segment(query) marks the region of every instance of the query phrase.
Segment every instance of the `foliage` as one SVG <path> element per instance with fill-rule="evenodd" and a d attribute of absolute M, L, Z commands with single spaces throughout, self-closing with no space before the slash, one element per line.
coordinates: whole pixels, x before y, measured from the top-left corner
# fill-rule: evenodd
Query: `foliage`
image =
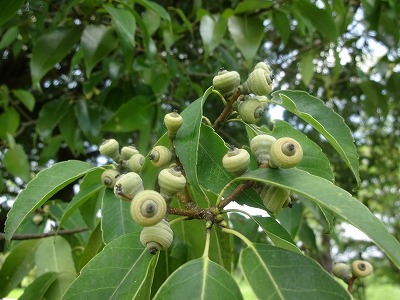
<path fill-rule="evenodd" d="M 224 292 L 228 298 L 243 298 L 232 274 L 240 267 L 255 293 L 262 299 L 264 287 L 278 299 L 312 297 L 306 290 L 315 290 L 315 298 L 349 298 L 348 294 L 319 264 L 329 271 L 332 263 L 329 238 L 318 236 L 329 232 L 342 253 L 354 246 L 360 253 L 375 245 L 391 260 L 392 274 L 396 274 L 400 265 L 399 220 L 393 215 L 398 207 L 398 142 L 391 133 L 399 130 L 396 120 L 400 112 L 396 105 L 399 57 L 398 53 L 400 4 L 395 1 L 219 1 L 214 3 L 130 0 L 126 1 L 72 1 L 68 3 L 52 1 L 0 1 L 0 41 L 1 165 L 3 184 L 1 221 L 15 199 L 6 221 L 5 234 L 8 254 L 0 271 L 0 296 L 5 296 L 36 266 L 35 280 L 21 298 L 78 298 L 98 292 L 111 298 L 166 298 L 184 294 L 189 298 L 208 297 Z M 131 220 L 128 202 L 116 200 L 113 192 L 103 187 L 99 178 L 111 161 L 99 158 L 98 147 L 102 138 L 116 138 L 122 145 L 135 144 L 144 156 L 155 144 L 171 146 L 162 122 L 164 114 L 174 109 L 180 111 L 185 121 L 172 144 L 188 181 L 187 197 L 197 205 L 190 213 L 179 195 L 168 208 L 175 241 L 169 249 L 151 256 L 139 242 L 140 226 Z M 275 121 L 272 125 L 266 113 L 256 125 L 243 123 L 234 105 L 237 95 L 224 98 L 210 85 L 220 66 L 240 72 L 243 83 L 257 61 L 268 61 L 275 73 L 274 87 L 280 87 L 266 100 L 270 108 L 277 106 L 284 108 L 286 121 Z M 251 158 L 250 171 L 237 178 L 224 169 L 221 162 L 229 144 L 241 147 L 261 133 L 297 138 L 305 152 L 301 165 L 289 170 L 257 168 L 255 157 Z M 301 201 L 275 215 L 243 219 L 225 207 L 231 200 L 265 210 L 256 185 L 250 188 L 248 181 L 279 186 L 291 191 Z M 336 239 L 336 224 L 343 219 L 368 235 L 374 243 L 362 245 Z M 141 172 L 145 189 L 157 189 L 157 170 L 147 157 Z M 56 225 L 59 236 L 19 242 L 10 239 L 43 234 L 46 224 Z M 367 67 L 365 62 L 373 56 L 376 43 L 383 45 L 386 53 Z M 173 219 L 173 213 L 193 216 L 193 212 L 207 212 L 207 217 L 191 220 Z M 230 228 L 217 219 L 216 206 Z M 299 282 L 302 272 L 307 272 L 307 282 Z M 35 215 L 42 216 L 43 222 L 32 223 Z M 379 267 L 382 271 L 390 265 L 380 262 Z M 382 222 L 373 215 L 368 208 L 377 213 Z M 346 260 L 356 258 L 353 251 Z"/>

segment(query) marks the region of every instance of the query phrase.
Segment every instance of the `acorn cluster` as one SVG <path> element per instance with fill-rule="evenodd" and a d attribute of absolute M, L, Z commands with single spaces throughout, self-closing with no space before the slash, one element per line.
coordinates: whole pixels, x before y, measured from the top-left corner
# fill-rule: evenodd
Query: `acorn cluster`
<path fill-rule="evenodd" d="M 186 179 L 179 168 L 173 163 L 174 159 L 173 151 L 164 146 L 158 145 L 153 148 L 147 156 L 153 165 L 153 166 L 161 169 L 158 175 L 158 183 L 160 187 L 160 191 L 148 190 L 144 189 L 143 181 L 140 174 L 145 158 L 134 146 L 126 146 L 119 149 L 119 143 L 113 139 L 107 139 L 100 145 L 99 150 L 101 154 L 112 159 L 117 164 L 112 169 L 108 169 L 103 172 L 101 176 L 102 183 L 108 188 L 112 188 L 116 197 L 121 200 L 126 201 L 130 201 L 130 213 L 133 220 L 143 227 L 140 236 L 141 243 L 149 250 L 151 254 L 156 254 L 158 251 L 167 249 L 172 243 L 173 239 L 173 233 L 168 222 L 167 207 L 171 200 L 179 191 L 183 190 L 186 184 Z M 165 116 L 164 121 L 169 137 L 172 141 L 183 122 L 182 117 L 175 111 Z"/>
<path fill-rule="evenodd" d="M 350 280 L 353 280 L 357 278 L 361 278 L 365 277 L 369 275 L 373 272 L 373 268 L 372 266 L 368 261 L 359 259 L 358 260 L 354 260 L 351 264 L 351 265 L 341 262 L 335 263 L 332 268 L 332 274 L 337 277 L 343 280 L 344 282 L 349 283 Z"/>

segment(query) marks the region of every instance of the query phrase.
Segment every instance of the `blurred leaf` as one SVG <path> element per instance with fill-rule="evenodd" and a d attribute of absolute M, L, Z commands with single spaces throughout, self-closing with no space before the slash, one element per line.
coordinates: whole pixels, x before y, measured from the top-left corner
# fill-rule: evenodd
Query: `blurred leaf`
<path fill-rule="evenodd" d="M 17 144 L 16 146 L 8 149 L 3 158 L 3 162 L 4 166 L 7 170 L 9 172 L 13 175 L 21 178 L 24 182 L 28 182 L 31 180 L 30 169 L 28 158 L 21 144 Z"/>
<path fill-rule="evenodd" d="M 264 244 L 252 244 L 251 247 L 243 248 L 240 258 L 240 263 L 245 276 L 247 280 L 254 292 L 260 299 L 264 299 L 268 290 L 268 298 L 279 299 L 352 299 L 351 295 L 345 290 L 343 286 L 328 273 L 316 262 L 310 258 L 301 254 Z"/>
<path fill-rule="evenodd" d="M 35 99 L 33 95 L 28 91 L 20 89 L 16 89 L 18 90 L 13 90 L 13 94 L 28 108 L 28 110 L 32 112 L 35 105 Z"/>
<path fill-rule="evenodd" d="M 240 289 L 236 282 L 233 278 L 224 268 L 210 260 L 208 257 L 202 257 L 191 261 L 178 268 L 163 284 L 158 291 L 153 299 L 161 299 L 165 300 L 172 299 L 180 299 L 184 294 L 186 299 L 218 299 L 222 294 L 225 299 L 243 299 Z"/>
<path fill-rule="evenodd" d="M 101 225 L 100 221 L 92 233 L 86 246 L 79 263 L 79 267 L 78 272 L 94 257 L 103 249 L 104 245 L 102 237 Z"/>
<path fill-rule="evenodd" d="M 274 5 L 274 1 L 270 0 L 259 1 L 257 0 L 248 0 L 238 3 L 238 4 L 234 10 L 235 14 L 240 14 L 249 12 L 254 13 L 252 12 L 257 12 L 264 9 L 269 8 Z"/>
<path fill-rule="evenodd" d="M 288 41 L 289 37 L 291 33 L 290 24 L 288 16 L 288 14 L 278 9 L 274 9 L 272 13 L 272 21 L 276 29 L 281 37 L 283 43 L 286 44 Z"/>
<path fill-rule="evenodd" d="M 14 42 L 14 41 L 17 37 L 19 33 L 19 31 L 18 27 L 14 26 L 12 26 L 7 29 L 7 30 L 2 36 L 0 42 L 0 50 L 5 48 L 9 46 L 10 44 Z M 1 0 L 0 2 L 2 2 Z M 0 17 L 1 19 L 1 15 Z M 1 24 L 1 20 L 0 22 Z"/>
<path fill-rule="evenodd" d="M 27 216 L 37 208 L 43 204 L 52 196 L 64 187 L 70 183 L 97 168 L 85 162 L 71 160 L 69 161 L 61 162 L 39 172 L 18 195 L 8 215 L 5 226 L 6 241 L 9 242 L 11 238 L 19 226 Z"/>
<path fill-rule="evenodd" d="M 1 26 L 9 19 L 14 16 L 18 10 L 24 2 L 23 0 L 0 0 L 0 7 L 2 8 L 0 11 L 0 26 Z"/>
<path fill-rule="evenodd" d="M 75 155 L 84 151 L 81 135 L 81 131 L 78 126 L 74 108 L 72 105 L 70 105 L 68 111 L 60 121 L 58 126 L 62 137 L 65 142 L 74 154 Z"/>
<path fill-rule="evenodd" d="M 136 23 L 135 19 L 133 15 L 130 11 L 126 9 L 121 9 L 115 8 L 112 6 L 107 4 L 103 6 L 112 17 L 113 26 L 116 30 L 120 38 L 123 45 L 127 48 L 133 50 L 135 47 L 135 39 Z"/>
<path fill-rule="evenodd" d="M 200 25 L 200 35 L 202 39 L 207 55 L 211 55 L 214 50 L 220 43 L 225 33 L 227 26 L 227 20 L 221 16 L 215 15 L 205 15 L 201 18 Z"/>
<path fill-rule="evenodd" d="M 353 173 L 359 187 L 360 183 L 359 168 L 358 155 L 351 132 L 349 128 L 342 117 L 328 107 L 319 99 L 301 91 L 277 91 L 272 93 L 273 98 L 273 102 L 282 106 L 289 111 L 303 119 L 315 128 L 318 132 L 322 134 L 339 154 Z"/>
<path fill-rule="evenodd" d="M 132 220 L 130 212 L 130 201 L 124 201 L 117 198 L 114 194 L 113 189 L 105 189 L 103 197 L 102 208 L 101 207 L 102 220 L 101 224 L 103 236 L 103 241 L 107 244 L 119 237 L 128 233 L 140 233 L 142 227 Z"/>
<path fill-rule="evenodd" d="M 38 39 L 32 51 L 32 57 L 30 65 L 32 80 L 32 84 L 36 89 L 39 85 L 40 81 L 47 72 L 54 67 L 54 65 L 62 60 L 70 51 L 80 38 L 80 30 L 76 27 L 69 27 L 71 28 L 56 29 L 42 34 Z"/>
<path fill-rule="evenodd" d="M 400 267 L 400 244 L 388 231 L 384 224 L 370 212 L 368 208 L 344 190 L 323 178 L 309 174 L 309 173 L 295 168 L 289 169 L 270 169 L 264 168 L 249 172 L 235 180 L 254 180 L 279 186 L 290 190 L 309 199 L 323 207 L 331 211 L 366 234 L 392 261 L 396 266 Z"/>
<path fill-rule="evenodd" d="M 305 86 L 309 85 L 314 73 L 314 63 L 313 65 L 314 52 L 312 51 L 308 51 L 302 54 L 301 56 L 300 63 L 301 68 L 302 80 Z"/>
<path fill-rule="evenodd" d="M 148 97 L 142 96 L 136 96 L 126 103 L 120 106 L 117 112 L 100 128 L 104 131 L 121 132 L 128 132 L 145 128 L 149 126 L 153 118 L 154 111 L 154 107 L 155 103 L 151 102 Z"/>
<path fill-rule="evenodd" d="M 87 100 L 79 99 L 76 103 L 75 110 L 76 118 L 78 121 L 79 126 L 83 132 L 90 142 L 94 144 L 100 142 L 101 136 L 100 138 L 101 114 L 97 105 L 92 102 L 88 102 Z"/>
<path fill-rule="evenodd" d="M 171 21 L 170 16 L 168 13 L 162 6 L 155 2 L 143 0 L 135 0 L 135 2 L 141 5 L 146 8 L 154 10 L 160 17 L 166 20 Z"/>
<path fill-rule="evenodd" d="M 36 273 L 38 277 L 48 272 L 55 272 L 59 273 L 68 272 L 74 274 L 76 274 L 71 252 L 71 248 L 69 244 L 62 236 L 51 237 L 42 239 L 37 249 L 35 257 L 36 269 Z"/>
<path fill-rule="evenodd" d="M 37 127 L 42 137 L 45 138 L 50 136 L 53 130 L 59 123 L 64 116 L 68 113 L 69 105 L 68 101 L 62 99 L 58 99 L 45 104 L 40 111 L 39 116 Z"/>
<path fill-rule="evenodd" d="M 140 244 L 139 237 L 139 233 L 132 233 L 121 236 L 112 241 L 82 269 L 80 274 L 67 291 L 63 297 L 62 300 L 73 299 L 130 299 L 149 299 L 151 291 L 151 283 L 154 275 L 154 271 L 157 261 L 158 255 L 153 256 Z M 99 272 L 99 270 L 112 270 L 112 276 L 104 276 L 104 272 Z"/>
<path fill-rule="evenodd" d="M 1 267 L 0 272 L 0 297 L 4 297 L 8 295 L 13 289 L 17 287 L 30 270 L 34 268 L 34 259 L 37 247 L 41 241 L 40 239 L 34 239 L 32 240 L 28 240 L 22 241 L 16 246 L 12 249 L 6 257 Z"/>
<path fill-rule="evenodd" d="M 380 109 L 382 113 L 385 117 L 389 111 L 388 100 L 386 96 L 381 91 L 386 88 L 381 84 L 374 81 L 370 80 L 359 83 L 359 85 L 366 97 L 365 105 L 365 109 L 369 116 L 376 116 L 376 111 Z"/>
<path fill-rule="evenodd" d="M 291 208 L 283 209 L 280 210 L 277 216 L 277 218 L 279 222 L 286 230 L 290 235 L 292 239 L 295 239 L 300 227 L 303 216 L 303 207 L 301 204 L 295 203 Z"/>
<path fill-rule="evenodd" d="M 83 50 L 84 58 L 86 65 L 86 73 L 88 78 L 90 77 L 93 69 L 106 55 L 117 47 L 117 40 L 111 27 L 109 27 L 102 25 L 88 25 L 85 29 L 82 34 L 81 41 L 81 45 Z"/>
<path fill-rule="evenodd" d="M 17 298 L 20 300 L 31 300 L 44 299 L 43 297 L 48 289 L 56 280 L 58 276 L 58 272 L 48 272 L 38 277 L 30 284 L 24 289 L 24 292 L 21 297 Z"/>
<path fill-rule="evenodd" d="M 240 16 L 231 16 L 228 21 L 228 28 L 233 40 L 242 53 L 249 66 L 252 66 L 254 58 L 261 44 L 262 39 L 264 35 L 264 30 L 263 21 L 256 17 Z"/>
<path fill-rule="evenodd" d="M 1 114 L 0 115 L 0 125 L 1 123 L 0 130 L 0 136 L 2 140 L 6 140 L 7 138 L 7 133 L 13 135 L 17 130 L 19 126 L 20 122 L 20 115 L 17 111 L 17 110 L 13 108 L 9 108 Z"/>
<path fill-rule="evenodd" d="M 161 17 L 155 11 L 151 9 L 148 9 L 144 12 L 143 17 L 143 21 L 146 26 L 148 33 L 151 36 L 157 31 L 161 24 Z"/>
<path fill-rule="evenodd" d="M 57 273 L 57 275 L 55 280 L 49 287 L 46 291 L 43 297 L 43 299 L 49 299 L 59 300 L 64 294 L 71 284 L 76 278 L 76 274 L 71 273 L 67 272 L 62 272 L 64 273 Z"/>

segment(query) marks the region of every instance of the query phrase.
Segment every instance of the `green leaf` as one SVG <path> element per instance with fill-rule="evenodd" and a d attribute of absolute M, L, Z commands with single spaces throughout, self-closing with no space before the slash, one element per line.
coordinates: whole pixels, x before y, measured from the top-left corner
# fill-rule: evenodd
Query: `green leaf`
<path fill-rule="evenodd" d="M 59 123 L 63 117 L 67 114 L 69 109 L 69 102 L 63 99 L 58 99 L 45 104 L 40 111 L 39 116 L 37 127 L 42 137 L 45 138 L 50 136 L 53 130 Z"/>
<path fill-rule="evenodd" d="M 20 122 L 20 115 L 15 108 L 10 108 L 3 112 L 0 116 L 0 125 L 1 123 L 0 130 L 0 136 L 2 140 L 7 140 L 7 133 L 13 135 L 17 130 L 19 126 Z"/>
<path fill-rule="evenodd" d="M 103 199 L 101 211 L 102 215 L 102 223 L 101 223 L 103 235 L 103 240 L 106 244 L 119 237 L 128 233 L 140 233 L 142 227 L 132 220 L 130 213 L 130 201 L 123 201 L 117 198 L 116 197 L 112 189 L 105 189 Z"/>
<path fill-rule="evenodd" d="M 264 35 L 264 30 L 263 21 L 254 16 L 250 17 L 246 16 L 233 16 L 228 19 L 228 29 L 236 45 L 242 53 L 250 67 L 253 63 L 254 58 L 261 44 L 262 39 Z"/>
<path fill-rule="evenodd" d="M 21 178 L 25 182 L 29 182 L 31 179 L 29 162 L 26 154 L 21 144 L 17 144 L 15 147 L 9 148 L 5 154 L 4 153 L 3 162 L 4 166 L 7 170 L 9 172 L 13 175 Z"/>
<path fill-rule="evenodd" d="M 63 139 L 68 146 L 75 155 L 84 152 L 84 149 L 82 141 L 81 132 L 78 125 L 77 126 L 77 121 L 75 116 L 74 107 L 71 105 L 68 110 L 64 117 L 60 120 L 58 128 L 59 128 L 61 134 Z"/>
<path fill-rule="evenodd" d="M 0 0 L 0 7 L 2 8 L 0 11 L 0 26 L 1 26 L 9 19 L 14 16 L 18 10 L 24 2 L 23 0 Z"/>
<path fill-rule="evenodd" d="M 112 17 L 112 23 L 118 34 L 124 47 L 134 51 L 135 45 L 135 39 L 136 23 L 134 15 L 129 11 L 131 10 L 114 8 L 113 6 L 109 5 L 103 5 L 107 11 Z"/>
<path fill-rule="evenodd" d="M 9 292 L 13 290 L 22 280 L 29 272 L 34 266 L 34 258 L 36 250 L 40 242 L 40 238 L 36 240 L 26 240 L 21 242 L 13 248 L 10 252 L 6 257 L 1 267 L 0 272 L 0 278 L 3 280 L 0 280 L 0 298 L 7 296 Z"/>
<path fill-rule="evenodd" d="M 58 163 L 38 173 L 35 178 L 30 181 L 24 190 L 19 193 L 12 207 L 7 216 L 5 227 L 6 240 L 8 243 L 19 226 L 26 217 L 37 208 L 43 204 L 52 196 L 57 192 L 70 183 L 96 168 L 89 164 L 81 161 L 70 160 L 68 161 Z"/>
<path fill-rule="evenodd" d="M 246 278 L 256 295 L 261 299 L 265 299 L 267 295 L 271 299 L 327 299 L 351 299 L 351 295 L 329 274 L 316 262 L 310 258 L 294 252 L 264 244 L 253 244 L 249 247 L 243 249 L 240 258 L 240 264 Z"/>
<path fill-rule="evenodd" d="M 158 291 L 153 299 L 161 299 L 165 300 L 172 299 L 181 299 L 184 294 L 186 299 L 215 299 L 220 298 L 222 294 L 224 299 L 243 299 L 239 287 L 233 278 L 224 268 L 210 260 L 208 257 L 201 257 L 185 264 L 176 270 L 163 284 Z"/>
<path fill-rule="evenodd" d="M 138 232 L 122 236 L 112 241 L 104 247 L 103 251 L 97 255 L 82 269 L 80 274 L 67 291 L 62 299 L 114 299 L 149 299 L 151 290 L 151 283 L 153 278 L 155 266 L 157 262 L 158 255 L 153 256 L 140 244 Z"/>
<path fill-rule="evenodd" d="M 183 111 L 182 111 L 181 115 L 184 121 L 181 127 L 177 133 L 176 139 L 174 141 L 175 151 L 181 162 L 186 173 L 188 183 L 192 185 L 194 189 L 201 192 L 197 175 L 197 167 L 198 153 L 200 134 L 200 126 L 202 121 L 203 105 L 205 101 L 212 91 L 212 86 L 204 94 L 204 95 L 196 100 Z"/>
<path fill-rule="evenodd" d="M 315 128 L 318 132 L 322 134 L 339 154 L 353 173 L 356 179 L 358 187 L 360 184 L 359 167 L 357 150 L 354 144 L 354 141 L 350 129 L 345 123 L 342 117 L 328 107 L 319 99 L 312 96 L 305 92 L 299 91 L 291 91 L 277 91 L 272 94 L 273 98 L 272 101 L 277 104 L 282 106 L 289 111 L 303 119 Z"/>
<path fill-rule="evenodd" d="M 214 50 L 220 43 L 225 33 L 227 26 L 227 20 L 221 16 L 213 15 L 205 15 L 201 18 L 200 25 L 200 34 L 207 54 L 210 55 Z"/>
<path fill-rule="evenodd" d="M 102 25 L 88 25 L 85 29 L 82 34 L 81 40 L 81 44 L 83 51 L 85 61 L 86 65 L 86 73 L 88 78 L 89 78 L 94 67 L 110 52 L 117 47 L 117 40 L 111 27 L 109 27 Z"/>
<path fill-rule="evenodd" d="M 291 33 L 290 24 L 289 18 L 287 13 L 279 10 L 280 9 L 274 9 L 272 12 L 272 21 L 276 29 L 281 37 L 283 43 L 286 44 L 288 41 Z"/>
<path fill-rule="evenodd" d="M 18 90 L 13 90 L 13 94 L 28 108 L 28 110 L 32 112 L 35 105 L 35 99 L 33 95 L 29 91 L 20 89 L 16 89 Z"/>
<path fill-rule="evenodd" d="M 78 27 L 69 27 L 71 28 L 57 29 L 45 33 L 39 37 L 32 51 L 32 57 L 30 65 L 32 80 L 32 84 L 34 87 L 38 87 L 40 82 L 44 75 L 66 56 L 78 41 L 80 37 L 80 31 Z"/>
<path fill-rule="evenodd" d="M 270 8 L 274 3 L 274 1 L 270 0 L 259 1 L 257 0 L 248 0 L 241 2 L 236 6 L 235 11 L 234 9 L 235 14 L 240 14 L 249 12 L 253 13 L 263 9 Z"/>
<path fill-rule="evenodd" d="M 300 204 L 295 203 L 290 209 L 284 209 L 280 210 L 278 216 L 277 214 L 277 218 L 279 222 L 287 231 L 293 239 L 295 238 L 299 230 L 303 216 L 303 207 L 302 203 Z"/>
<path fill-rule="evenodd" d="M 359 85 L 366 97 L 365 105 L 365 109 L 369 116 L 376 116 L 376 111 L 379 109 L 384 116 L 388 115 L 389 109 L 388 100 L 386 95 L 381 92 L 386 88 L 381 84 L 371 80 L 359 83 Z"/>
<path fill-rule="evenodd" d="M 353 197 L 346 191 L 323 178 L 309 174 L 310 173 L 294 168 L 290 169 L 261 169 L 249 172 L 235 180 L 254 180 L 280 186 L 290 190 L 311 200 L 326 209 L 331 211 L 366 234 L 392 261 L 398 267 L 400 267 L 400 244 L 388 231 L 384 224 L 370 212 L 366 206 Z"/>
<path fill-rule="evenodd" d="M 160 5 L 156 3 L 151 1 L 141 0 L 135 0 L 135 2 L 149 9 L 153 10 L 162 18 L 168 21 L 171 21 L 170 16 L 166 10 Z"/>
<path fill-rule="evenodd" d="M 78 271 L 79 271 L 94 257 L 103 249 L 104 245 L 102 238 L 101 223 L 99 222 L 95 229 L 92 233 L 86 246 L 84 252 L 83 252 L 79 263 L 79 267 Z"/>
<path fill-rule="evenodd" d="M 14 42 L 14 41 L 17 37 L 19 33 L 19 31 L 18 27 L 14 26 L 12 26 L 7 29 L 7 30 L 2 36 L 0 42 L 0 50 L 5 48 L 9 46 L 10 44 Z M 1 24 L 1 20 L 0 22 Z"/>
<path fill-rule="evenodd" d="M 337 37 L 337 29 L 332 14 L 328 10 L 324 9 L 320 9 L 314 4 L 308 1 L 296 1 L 294 5 L 294 9 L 297 10 L 300 15 L 304 18 L 310 21 L 313 27 L 317 30 L 327 39 L 332 41 L 336 41 Z"/>
<path fill-rule="evenodd" d="M 314 52 L 312 51 L 307 51 L 301 55 L 300 64 L 301 70 L 302 80 L 305 86 L 308 86 L 314 74 L 314 62 L 313 64 Z"/>
<path fill-rule="evenodd" d="M 37 278 L 28 286 L 24 289 L 24 291 L 23 295 L 19 298 L 17 299 L 22 300 L 30 300 L 45 299 L 43 298 L 46 292 L 49 288 L 56 280 L 58 276 L 58 273 L 54 272 L 47 272 Z"/>
<path fill-rule="evenodd" d="M 58 236 L 42 239 L 35 256 L 36 268 L 36 274 L 40 276 L 48 272 L 55 272 L 60 273 L 65 272 L 69 272 L 76 275 L 76 272 L 71 252 L 71 248 L 69 244 L 62 236 Z"/>
<path fill-rule="evenodd" d="M 56 300 L 61 299 L 61 298 L 72 283 L 76 278 L 76 274 L 71 273 L 67 272 L 62 272 L 64 273 L 57 273 L 57 276 L 55 280 L 46 291 L 43 297 L 43 299 L 52 299 Z"/>
<path fill-rule="evenodd" d="M 302 254 L 301 250 L 297 246 L 293 240 L 292 236 L 288 233 L 282 225 L 277 222 L 274 218 L 268 217 L 263 217 L 253 216 L 253 218 L 256 222 L 267 235 L 275 246 L 296 252 Z"/>
<path fill-rule="evenodd" d="M 150 101 L 148 97 L 142 96 L 138 96 L 133 98 L 129 101 L 120 106 L 118 110 L 102 127 L 102 131 L 123 132 L 130 132 L 134 130 L 139 130 L 150 126 L 151 121 L 152 122 L 155 109 L 155 103 Z"/>
<path fill-rule="evenodd" d="M 89 103 L 85 100 L 81 99 L 76 102 L 75 110 L 76 118 L 78 121 L 79 126 L 87 138 L 94 144 L 100 142 L 100 137 L 101 115 L 98 107 L 93 103 Z"/>

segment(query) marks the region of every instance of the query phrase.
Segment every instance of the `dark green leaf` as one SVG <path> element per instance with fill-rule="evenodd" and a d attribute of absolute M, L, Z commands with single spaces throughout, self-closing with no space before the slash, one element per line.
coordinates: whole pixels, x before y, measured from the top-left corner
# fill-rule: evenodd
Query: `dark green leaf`
<path fill-rule="evenodd" d="M 104 5 L 105 8 L 112 17 L 113 26 L 116 30 L 120 38 L 123 45 L 127 48 L 133 50 L 135 47 L 135 40 L 136 22 L 134 17 L 130 10 L 114 8 L 113 6 L 109 5 Z"/>
<path fill-rule="evenodd" d="M 35 279 L 29 286 L 24 289 L 24 291 L 23 295 L 19 298 L 17 299 L 22 300 L 32 300 L 43 299 L 44 296 L 49 287 L 55 282 L 58 276 L 58 273 L 54 272 L 47 272 Z"/>
<path fill-rule="evenodd" d="M 250 17 L 246 16 L 231 16 L 228 21 L 228 28 L 231 35 L 236 45 L 240 50 L 243 54 L 249 66 L 252 66 L 254 58 L 261 44 L 262 39 L 264 35 L 264 28 L 262 20 L 254 16 Z"/>
<path fill-rule="evenodd" d="M 339 154 L 353 173 L 357 181 L 358 186 L 360 183 L 358 155 L 350 129 L 345 123 L 342 117 L 328 107 L 320 100 L 312 96 L 305 92 L 299 91 L 291 91 L 277 91 L 272 94 L 273 98 L 273 102 L 282 106 L 289 111 L 303 119 L 315 128 L 318 132 L 322 134 Z"/>
<path fill-rule="evenodd" d="M 123 201 L 117 198 L 114 194 L 113 189 L 105 189 L 103 198 L 102 207 L 101 214 L 102 212 L 102 226 L 103 240 L 106 244 L 110 242 L 120 236 L 124 235 L 128 233 L 138 233 L 141 231 L 142 227 L 133 221 L 130 212 L 130 201 Z"/>
<path fill-rule="evenodd" d="M 39 131 L 43 138 L 49 137 L 54 129 L 59 123 L 63 117 L 67 114 L 69 107 L 69 102 L 63 99 L 58 99 L 60 100 L 56 100 L 46 103 L 42 108 L 39 114 L 39 118 L 37 126 Z"/>
<path fill-rule="evenodd" d="M 98 107 L 93 103 L 89 103 L 85 100 L 81 99 L 76 102 L 75 110 L 76 118 L 78 121 L 79 126 L 87 138 L 94 144 L 100 142 L 100 137 L 101 115 Z"/>
<path fill-rule="evenodd" d="M 86 246 L 84 252 L 83 251 L 79 264 L 78 272 L 79 271 L 94 257 L 103 249 L 104 245 L 102 238 L 101 223 L 99 222 L 95 229 L 92 233 Z"/>
<path fill-rule="evenodd" d="M 236 15 L 237 14 L 245 13 L 249 12 L 253 13 L 263 9 L 270 8 L 274 3 L 274 1 L 270 0 L 263 1 L 253 0 L 245 0 L 247 1 L 239 2 L 234 11 Z"/>
<path fill-rule="evenodd" d="M 5 48 L 9 46 L 10 44 L 14 42 L 14 41 L 17 37 L 19 33 L 18 27 L 14 26 L 8 28 L 1 38 L 0 43 L 0 50 Z M 0 17 L 1 19 L 1 15 Z M 1 20 L 0 22 L 1 24 Z"/>
<path fill-rule="evenodd" d="M 6 140 L 7 138 L 7 133 L 13 135 L 17 130 L 19 126 L 20 122 L 20 114 L 14 108 L 10 108 L 3 112 L 0 116 L 0 125 L 1 123 L 0 130 L 0 135 L 1 139 Z"/>
<path fill-rule="evenodd" d="M 166 10 L 160 5 L 154 2 L 150 1 L 140 0 L 136 0 L 135 2 L 149 9 L 153 10 L 162 18 L 166 20 L 171 21 L 170 16 Z"/>
<path fill-rule="evenodd" d="M 151 284 L 158 255 L 153 256 L 140 244 L 138 232 L 122 236 L 112 241 L 82 269 L 80 274 L 67 291 L 62 299 L 114 299 L 118 300 L 123 299 L 150 299 Z M 109 272 L 109 276 L 105 276 L 105 272 Z"/>
<path fill-rule="evenodd" d="M 32 112 L 35 105 L 35 99 L 33 95 L 29 91 L 20 89 L 16 89 L 18 90 L 13 90 L 13 94 L 28 108 L 28 110 Z"/>
<path fill-rule="evenodd" d="M 78 41 L 80 37 L 80 30 L 76 27 L 70 27 L 72 28 L 57 29 L 47 32 L 40 36 L 35 45 L 32 52 L 32 59 L 30 64 L 32 80 L 32 86 L 37 87 L 40 81 L 47 72 L 54 67 L 54 65 L 62 60 Z"/>
<path fill-rule="evenodd" d="M 11 238 L 19 226 L 26 217 L 37 208 L 43 204 L 53 195 L 67 185 L 77 179 L 83 176 L 90 171 L 96 168 L 85 162 L 71 160 L 54 164 L 53 166 L 38 173 L 35 178 L 30 181 L 24 190 L 19 193 L 10 211 L 9 211 L 5 226 L 6 240 L 8 243 L 11 239 Z"/>
<path fill-rule="evenodd" d="M 85 29 L 82 34 L 81 40 L 81 44 L 83 51 L 85 61 L 86 65 L 86 71 L 87 77 L 90 77 L 93 69 L 109 52 L 116 48 L 117 44 L 117 40 L 111 27 L 109 27 L 102 25 L 88 25 Z"/>
<path fill-rule="evenodd" d="M 81 135 L 81 130 L 80 130 L 75 116 L 74 107 L 70 106 L 67 113 L 65 115 L 59 122 L 59 129 L 63 139 L 68 146 L 75 155 L 84 151 Z"/>
<path fill-rule="evenodd" d="M 295 238 L 299 230 L 303 216 L 303 206 L 300 204 L 295 203 L 292 208 L 289 208 L 280 210 L 278 215 L 277 216 L 277 220 L 278 218 L 280 224 L 284 227 L 293 239 Z"/>
<path fill-rule="evenodd" d="M 213 50 L 219 45 L 225 33 L 227 25 L 227 20 L 221 16 L 209 15 L 204 15 L 200 22 L 200 34 L 207 54 L 212 54 Z"/>
<path fill-rule="evenodd" d="M 272 16 L 272 21 L 274 25 L 274 26 L 279 33 L 281 37 L 283 43 L 287 43 L 291 32 L 289 18 L 288 19 L 288 14 L 284 12 L 274 8 Z"/>
<path fill-rule="evenodd" d="M 208 257 L 203 257 L 191 261 L 178 268 L 162 285 L 153 299 L 161 299 L 165 300 L 172 299 L 180 299 L 184 294 L 186 299 L 216 299 L 221 297 L 222 294 L 225 299 L 243 299 L 239 287 L 233 278 L 224 268 L 210 260 Z"/>
<path fill-rule="evenodd" d="M 351 295 L 329 274 L 317 263 L 309 257 L 290 251 L 263 244 L 252 244 L 251 247 L 244 248 L 240 256 L 240 263 L 245 276 L 252 288 L 255 294 L 261 299 L 269 298 L 274 299 L 316 299 L 351 299 Z"/>
<path fill-rule="evenodd" d="M 2 8 L 0 11 L 0 26 L 4 24 L 7 20 L 14 16 L 18 10 L 24 2 L 23 0 L 0 0 L 0 7 Z"/>
<path fill-rule="evenodd" d="M 301 69 L 302 80 L 305 86 L 308 86 L 310 82 L 313 77 L 314 71 L 314 62 L 313 64 L 314 52 L 312 51 L 307 51 L 301 55 L 300 63 Z"/>
<path fill-rule="evenodd" d="M 346 191 L 323 178 L 312 175 L 304 171 L 295 168 L 289 169 L 267 169 L 265 168 L 246 173 L 244 176 L 238 178 L 237 180 L 255 180 L 280 186 L 290 190 L 309 199 L 330 211 L 341 217 L 347 222 L 364 232 L 392 261 L 396 266 L 400 267 L 400 244 L 388 231 L 384 224 L 370 212 L 366 206 L 353 197 Z"/>
<path fill-rule="evenodd" d="M 29 182 L 31 178 L 29 164 L 27 156 L 21 144 L 17 144 L 15 147 L 9 148 L 5 154 L 4 153 L 3 162 L 4 166 L 7 170 L 9 172 L 13 175 L 21 178 L 25 182 Z"/>
<path fill-rule="evenodd" d="M 385 117 L 389 111 L 388 100 L 386 96 L 381 92 L 385 87 L 381 84 L 377 82 L 369 80 L 359 83 L 359 85 L 366 97 L 365 106 L 366 111 L 369 116 L 375 116 L 378 109 Z"/>
<path fill-rule="evenodd" d="M 12 251 L 8 254 L 3 263 L 0 270 L 0 297 L 4 297 L 8 295 L 8 293 L 16 287 L 29 272 L 34 266 L 34 259 L 37 248 L 41 240 L 37 239 L 38 240 L 26 240 L 21 242 L 11 250 Z"/>

